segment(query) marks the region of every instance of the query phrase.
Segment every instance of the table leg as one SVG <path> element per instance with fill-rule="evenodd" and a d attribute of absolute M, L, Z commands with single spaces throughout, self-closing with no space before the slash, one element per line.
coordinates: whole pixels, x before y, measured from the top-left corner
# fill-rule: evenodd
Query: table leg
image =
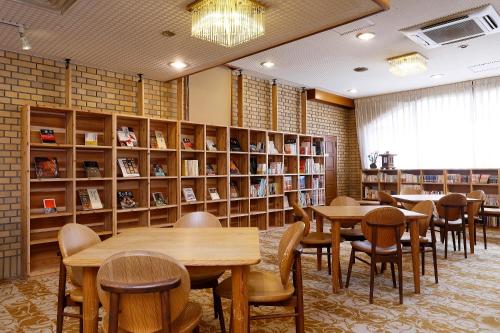
<path fill-rule="evenodd" d="M 323 232 L 323 216 L 316 214 L 316 231 L 319 232 Z M 322 248 L 317 248 L 317 270 L 320 271 L 321 271 L 322 267 Z"/>
<path fill-rule="evenodd" d="M 473 208 L 474 204 L 471 202 L 467 204 L 468 223 L 469 233 L 470 249 L 470 253 L 473 254 L 474 252 L 475 239 L 474 236 L 475 236 L 474 229 L 475 225 L 475 221 L 473 213 Z"/>
<path fill-rule="evenodd" d="M 96 267 L 84 267 L 83 270 L 83 330 L 84 333 L 98 333 L 98 323 L 99 301 L 97 293 L 96 279 L 98 268 Z"/>
<path fill-rule="evenodd" d="M 415 293 L 418 294 L 420 293 L 420 259 L 419 255 L 420 250 L 419 233 L 419 226 L 418 221 L 413 221 L 410 225 L 410 230 L 411 248 L 413 268 L 414 284 Z"/>
<path fill-rule="evenodd" d="M 232 332 L 237 333 L 247 333 L 249 325 L 249 313 L 248 298 L 247 279 L 249 270 L 249 266 L 236 266 L 232 268 L 232 309 L 233 313 L 232 328 L 233 328 Z"/>
<path fill-rule="evenodd" d="M 340 222 L 338 221 L 332 220 L 331 223 L 332 228 L 331 232 L 332 238 L 332 265 L 331 263 L 332 271 L 332 285 L 333 293 L 338 293 L 340 289 L 340 284 L 339 277 L 340 273 L 339 269 L 340 265 Z"/>

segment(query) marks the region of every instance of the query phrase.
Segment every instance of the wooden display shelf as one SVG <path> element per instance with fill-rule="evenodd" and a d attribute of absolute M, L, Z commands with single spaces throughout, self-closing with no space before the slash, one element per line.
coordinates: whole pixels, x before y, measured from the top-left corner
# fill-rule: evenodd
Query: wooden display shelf
<path fill-rule="evenodd" d="M 75 145 L 75 148 L 78 149 L 87 150 L 85 149 L 96 150 L 109 150 L 113 149 L 113 146 L 101 146 L 83 145 Z M 122 148 L 124 147 L 119 147 Z"/>

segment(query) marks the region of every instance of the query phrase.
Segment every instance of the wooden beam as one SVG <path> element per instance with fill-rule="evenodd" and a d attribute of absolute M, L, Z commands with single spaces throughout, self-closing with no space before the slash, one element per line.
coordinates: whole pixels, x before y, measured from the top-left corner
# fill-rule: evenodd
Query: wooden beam
<path fill-rule="evenodd" d="M 307 92 L 307 100 L 311 100 L 326 104 L 332 105 L 344 108 L 353 109 L 354 107 L 354 100 L 327 92 L 316 89 L 308 89 Z"/>
<path fill-rule="evenodd" d="M 279 122 L 278 115 L 278 87 L 276 83 L 276 80 L 273 80 L 272 89 L 272 130 L 274 131 L 278 131 L 278 126 Z"/>
<path fill-rule="evenodd" d="M 71 109 L 72 105 L 72 70 L 70 62 L 71 60 L 66 58 L 65 63 L 65 107 L 69 109 Z"/>
<path fill-rule="evenodd" d="M 240 72 L 238 76 L 238 80 L 237 84 L 238 104 L 237 116 L 238 124 L 239 127 L 243 127 L 244 120 L 243 117 L 243 112 L 244 108 L 243 101 L 243 76 L 241 72 Z"/>
<path fill-rule="evenodd" d="M 139 116 L 143 116 L 145 115 L 144 98 L 144 83 L 143 79 L 142 74 L 138 74 L 139 78 L 137 89 L 137 112 Z"/>
<path fill-rule="evenodd" d="M 301 121 L 300 132 L 303 134 L 307 134 L 307 91 L 304 89 L 301 93 Z"/>
<path fill-rule="evenodd" d="M 177 120 L 184 120 L 185 118 L 185 113 L 184 115 L 185 109 L 185 86 L 184 81 L 185 83 L 185 77 L 182 77 L 177 79 Z"/>

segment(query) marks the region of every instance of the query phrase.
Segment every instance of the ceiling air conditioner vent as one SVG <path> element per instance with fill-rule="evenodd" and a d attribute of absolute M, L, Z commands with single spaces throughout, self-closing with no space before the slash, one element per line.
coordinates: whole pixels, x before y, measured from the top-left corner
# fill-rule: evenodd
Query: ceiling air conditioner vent
<path fill-rule="evenodd" d="M 500 32 L 500 17 L 493 6 L 489 5 L 484 7 L 478 8 L 463 12 L 437 20 L 401 30 L 409 39 L 426 48 L 433 48 L 495 33 Z"/>

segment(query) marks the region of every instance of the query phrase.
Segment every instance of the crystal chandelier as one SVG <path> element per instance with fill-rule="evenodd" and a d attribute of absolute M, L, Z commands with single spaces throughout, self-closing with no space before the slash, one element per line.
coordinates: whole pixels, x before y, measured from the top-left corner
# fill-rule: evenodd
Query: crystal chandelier
<path fill-rule="evenodd" d="M 264 34 L 264 18 L 265 6 L 254 0 L 198 0 L 187 7 L 192 16 L 192 36 L 228 47 L 232 47 L 241 44 L 258 37 Z"/>
<path fill-rule="evenodd" d="M 427 71 L 427 61 L 428 59 L 419 53 L 416 52 L 412 53 L 386 59 L 389 64 L 389 71 L 393 74 L 397 76 L 402 77 L 409 75 L 417 74 L 423 72 Z"/>

